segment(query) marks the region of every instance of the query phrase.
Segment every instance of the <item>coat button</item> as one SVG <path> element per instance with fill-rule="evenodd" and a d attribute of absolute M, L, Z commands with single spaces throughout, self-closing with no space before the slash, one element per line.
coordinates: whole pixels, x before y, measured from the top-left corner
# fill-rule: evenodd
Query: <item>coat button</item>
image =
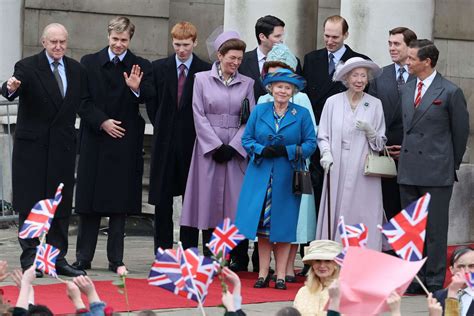
<path fill-rule="evenodd" d="M 407 132 L 407 135 L 410 135 L 411 133 L 412 132 Z"/>
<path fill-rule="evenodd" d="M 422 151 L 418 151 L 418 152 L 421 156 L 422 152 Z"/>
<path fill-rule="evenodd" d="M 406 149 L 404 149 L 404 152 L 407 153 L 409 151 Z"/>
<path fill-rule="evenodd" d="M 424 133 L 420 133 L 420 136 L 423 137 L 424 135 Z"/>

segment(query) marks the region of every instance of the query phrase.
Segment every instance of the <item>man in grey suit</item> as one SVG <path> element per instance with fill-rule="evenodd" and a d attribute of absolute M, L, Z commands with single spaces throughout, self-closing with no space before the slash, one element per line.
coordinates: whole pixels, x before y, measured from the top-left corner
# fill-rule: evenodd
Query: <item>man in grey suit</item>
<path fill-rule="evenodd" d="M 420 278 L 431 292 L 441 289 L 444 281 L 446 265 L 447 238 L 449 215 L 449 205 L 457 170 L 459 169 L 466 146 L 469 130 L 469 119 L 464 95 L 461 89 L 438 73 L 435 69 L 439 54 L 438 48 L 431 41 L 424 39 L 412 41 L 409 46 L 407 63 L 410 74 L 415 75 L 417 79 L 407 83 L 401 88 L 401 100 L 404 134 L 399 161 L 398 181 L 400 185 L 401 201 L 403 208 L 427 192 L 431 193 L 431 201 L 429 207 L 424 251 L 427 261 L 419 273 Z M 423 293 L 418 283 L 412 283 L 406 293 L 416 294 Z"/>
<path fill-rule="evenodd" d="M 386 127 L 387 147 L 390 154 L 395 160 L 397 165 L 403 136 L 403 131 L 402 116 L 400 104 L 400 95 L 399 91 L 402 85 L 409 81 L 413 80 L 415 76 L 409 75 L 406 63 L 408 56 L 408 46 L 411 41 L 417 39 L 416 34 L 411 30 L 405 27 L 397 27 L 390 30 L 388 42 L 390 56 L 393 63 L 383 67 L 383 74 L 370 82 L 368 93 L 380 99 L 382 102 Z M 391 218 L 401 211 L 399 186 L 396 178 L 382 178 L 382 183 L 383 205 L 387 219 Z"/>

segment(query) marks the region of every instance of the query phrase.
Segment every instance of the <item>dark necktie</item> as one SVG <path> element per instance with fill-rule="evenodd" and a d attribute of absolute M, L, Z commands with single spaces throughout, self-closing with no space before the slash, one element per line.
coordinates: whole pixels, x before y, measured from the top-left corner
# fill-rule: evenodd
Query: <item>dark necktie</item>
<path fill-rule="evenodd" d="M 400 67 L 398 70 L 398 74 L 397 81 L 398 89 L 400 89 L 400 88 L 404 83 L 405 85 L 405 81 L 403 75 L 405 72 L 406 71 L 404 67 Z"/>
<path fill-rule="evenodd" d="M 116 66 L 120 61 L 119 57 L 117 56 L 115 56 L 112 60 L 113 64 Z"/>
<path fill-rule="evenodd" d="M 333 73 L 335 69 L 334 57 L 335 57 L 331 52 L 329 55 L 329 56 L 328 74 L 331 76 Z"/>
<path fill-rule="evenodd" d="M 421 102 L 421 98 L 422 98 L 421 94 L 422 92 L 423 82 L 420 81 L 418 84 L 417 93 L 414 104 L 414 107 L 417 108 Z"/>
<path fill-rule="evenodd" d="M 179 109 L 180 105 L 180 100 L 183 92 L 184 86 L 186 79 L 186 74 L 185 72 L 186 68 L 187 68 L 185 64 L 182 64 L 178 67 L 179 71 L 178 82 L 177 101 L 177 106 Z"/>
<path fill-rule="evenodd" d="M 262 80 L 264 78 L 266 74 L 264 65 L 266 60 L 266 56 L 264 57 L 263 58 L 263 64 L 261 72 L 261 76 Z"/>
<path fill-rule="evenodd" d="M 53 74 L 56 80 L 62 97 L 64 98 L 64 88 L 63 83 L 61 77 L 59 73 L 58 66 L 59 68 L 59 62 L 55 61 L 51 64 L 53 64 Z"/>

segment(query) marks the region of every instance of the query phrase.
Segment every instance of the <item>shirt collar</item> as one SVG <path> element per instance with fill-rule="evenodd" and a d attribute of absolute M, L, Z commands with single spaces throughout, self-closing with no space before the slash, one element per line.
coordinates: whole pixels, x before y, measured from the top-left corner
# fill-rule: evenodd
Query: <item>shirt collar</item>
<path fill-rule="evenodd" d="M 334 54 L 334 60 L 335 64 L 336 64 L 340 61 L 346 50 L 346 48 L 344 44 L 340 49 L 335 52 L 332 52 L 333 56 Z M 330 53 L 331 55 L 331 52 L 328 51 L 328 58 Z"/>
<path fill-rule="evenodd" d="M 395 67 L 395 71 L 398 77 L 399 69 L 402 67 L 399 64 L 395 63 L 394 62 Z M 404 65 L 403 68 L 405 69 L 405 73 L 408 73 L 408 69 L 407 65 Z"/>
<path fill-rule="evenodd" d="M 55 58 L 50 57 L 46 51 L 45 50 L 45 54 L 48 60 L 50 66 L 55 60 L 53 59 Z M 64 66 L 63 59 L 64 58 L 62 58 L 58 61 L 60 65 Z"/>
<path fill-rule="evenodd" d="M 116 56 L 111 50 L 109 46 L 108 51 L 109 61 L 112 61 L 115 56 Z M 121 60 L 119 61 L 123 61 L 124 58 L 127 53 L 128 50 L 125 51 L 125 52 L 120 55 L 118 55 L 118 58 Z"/>
<path fill-rule="evenodd" d="M 419 80 L 421 79 L 417 78 L 417 86 L 420 81 L 424 82 L 423 83 L 424 87 L 428 88 L 431 84 L 435 77 L 437 73 L 437 72 L 435 69 L 432 74 L 423 80 Z"/>
<path fill-rule="evenodd" d="M 266 55 L 260 50 L 260 47 L 257 47 L 257 58 L 259 62 L 263 59 L 266 59 Z"/>
<path fill-rule="evenodd" d="M 191 54 L 190 58 L 189 58 L 184 62 L 180 61 L 177 55 L 175 53 L 176 66 L 178 69 L 181 64 L 184 64 L 188 70 L 190 69 L 193 58 L 193 54 Z"/>

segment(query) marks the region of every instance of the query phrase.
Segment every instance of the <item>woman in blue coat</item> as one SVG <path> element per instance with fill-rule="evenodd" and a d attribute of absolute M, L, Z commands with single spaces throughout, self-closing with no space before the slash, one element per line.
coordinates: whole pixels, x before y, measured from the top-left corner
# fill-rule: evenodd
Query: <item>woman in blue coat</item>
<path fill-rule="evenodd" d="M 286 267 L 290 248 L 290 243 L 296 240 L 296 230 L 300 201 L 300 197 L 292 193 L 292 177 L 296 162 L 296 147 L 301 146 L 303 159 L 309 157 L 316 148 L 316 138 L 313 124 L 307 109 L 289 102 L 290 98 L 305 86 L 305 82 L 303 78 L 286 69 L 282 69 L 277 72 L 267 74 L 263 82 L 274 98 L 273 102 L 260 104 L 252 111 L 242 138 L 242 144 L 250 159 L 244 179 L 237 209 L 236 224 L 240 231 L 249 239 L 259 238 L 259 277 L 253 287 L 260 288 L 268 287 L 270 278 L 269 273 L 270 255 L 273 246 L 275 250 L 277 280 L 274 288 L 281 289 L 286 289 L 285 280 Z"/>

